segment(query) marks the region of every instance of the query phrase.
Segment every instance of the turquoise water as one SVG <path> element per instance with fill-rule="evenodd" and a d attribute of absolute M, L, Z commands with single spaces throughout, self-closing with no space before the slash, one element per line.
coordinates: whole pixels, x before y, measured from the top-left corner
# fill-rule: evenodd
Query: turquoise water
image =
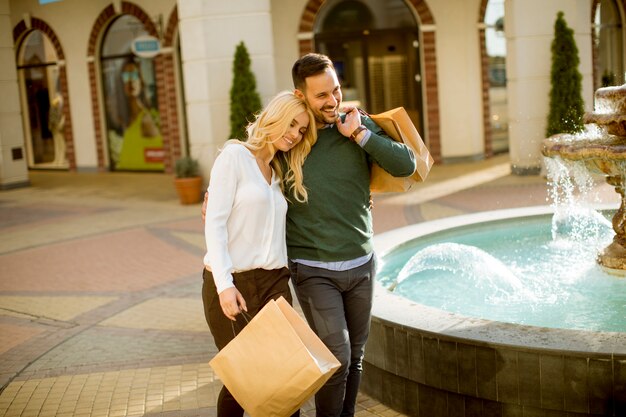
<path fill-rule="evenodd" d="M 381 265 L 377 278 L 382 285 L 397 294 L 419 303 L 467 316 L 507 322 L 555 328 L 583 329 L 601 331 L 626 331 L 626 278 L 620 278 L 604 273 L 595 261 L 598 251 L 610 243 L 614 234 L 607 214 L 581 211 L 577 213 L 553 217 L 549 215 L 510 219 L 454 228 L 408 241 L 381 257 Z"/>

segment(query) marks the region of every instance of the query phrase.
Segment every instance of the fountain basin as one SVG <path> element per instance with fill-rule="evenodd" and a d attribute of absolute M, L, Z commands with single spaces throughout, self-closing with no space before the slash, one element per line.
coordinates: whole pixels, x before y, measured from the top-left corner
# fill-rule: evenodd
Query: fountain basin
<path fill-rule="evenodd" d="M 550 416 L 597 415 L 608 416 L 626 415 L 626 333 L 549 328 L 516 324 L 469 317 L 426 306 L 395 295 L 379 285 L 376 289 L 370 336 L 366 350 L 362 388 L 365 392 L 397 410 L 412 416 L 485 415 L 505 416 L 544 415 L 548 410 Z M 480 213 L 419 224 L 395 230 L 375 236 L 376 252 L 381 256 L 406 241 L 454 227 L 527 216 L 545 216 L 552 212 L 549 206 Z"/>

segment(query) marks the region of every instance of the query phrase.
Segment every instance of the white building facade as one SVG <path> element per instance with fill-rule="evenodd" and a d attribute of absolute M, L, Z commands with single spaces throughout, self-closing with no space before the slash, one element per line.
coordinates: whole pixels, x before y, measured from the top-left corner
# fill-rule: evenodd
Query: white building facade
<path fill-rule="evenodd" d="M 293 89 L 290 72 L 293 61 L 310 50 L 330 55 L 341 78 L 345 101 L 356 102 L 371 114 L 399 106 L 406 107 L 437 163 L 485 159 L 501 152 L 508 152 L 514 174 L 538 174 L 542 165 L 540 145 L 545 136 L 550 87 L 551 45 L 557 13 L 563 11 L 568 25 L 573 29 L 579 52 L 585 110 L 593 109 L 593 91 L 612 76 L 613 84 L 624 84 L 624 30 L 626 0 L 365 0 L 89 0 L 0 0 L 0 188 L 28 185 L 28 169 L 157 171 L 171 174 L 175 160 L 188 153 L 199 160 L 206 180 L 217 151 L 229 136 L 229 94 L 232 78 L 232 62 L 237 44 L 243 41 L 249 53 L 259 92 L 264 102 L 279 91 Z M 505 47 L 505 56 L 490 57 L 489 44 L 495 33 Z M 489 22 L 490 10 L 497 10 L 498 23 Z"/>

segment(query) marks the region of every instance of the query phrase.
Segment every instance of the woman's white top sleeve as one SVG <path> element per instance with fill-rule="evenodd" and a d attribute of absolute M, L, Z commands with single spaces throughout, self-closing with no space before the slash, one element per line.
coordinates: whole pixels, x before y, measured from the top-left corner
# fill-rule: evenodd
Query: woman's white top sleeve
<path fill-rule="evenodd" d="M 278 177 L 274 173 L 270 186 L 263 176 L 252 153 L 244 145 L 230 144 L 225 147 L 216 159 L 211 172 L 205 221 L 205 236 L 207 251 L 203 262 L 212 272 L 218 292 L 234 286 L 232 273 L 259 268 L 266 269 L 277 269 L 287 266 L 285 231 L 287 204 L 281 191 Z"/>

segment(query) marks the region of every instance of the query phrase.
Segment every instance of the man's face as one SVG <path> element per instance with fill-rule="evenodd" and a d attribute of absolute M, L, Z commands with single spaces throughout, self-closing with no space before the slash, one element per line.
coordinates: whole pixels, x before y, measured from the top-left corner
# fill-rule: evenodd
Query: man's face
<path fill-rule="evenodd" d="M 315 117 L 317 128 L 327 124 L 336 123 L 339 113 L 342 97 L 341 89 L 334 69 L 327 68 L 324 72 L 317 75 L 306 78 L 304 91 L 296 90 L 296 92 L 303 96 L 307 104 L 311 109 Z"/>

